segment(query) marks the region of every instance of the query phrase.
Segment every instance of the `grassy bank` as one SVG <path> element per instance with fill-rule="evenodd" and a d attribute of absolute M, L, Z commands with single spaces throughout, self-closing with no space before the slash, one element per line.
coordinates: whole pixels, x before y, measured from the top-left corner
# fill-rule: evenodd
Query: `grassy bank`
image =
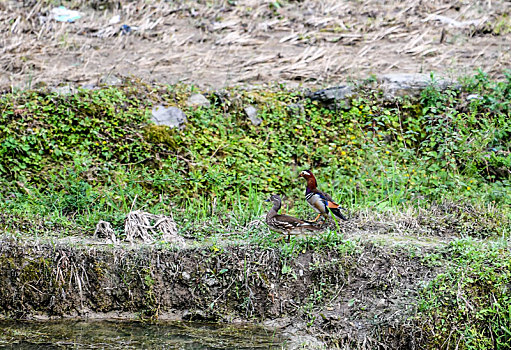
<path fill-rule="evenodd" d="M 446 271 L 440 274 L 423 290 L 420 300 L 418 314 L 425 332 L 428 336 L 431 348 L 494 349 L 507 349 L 511 347 L 511 301 L 509 293 L 511 279 L 510 266 L 511 262 L 509 240 L 498 240 L 494 242 L 478 242 L 471 239 L 463 239 L 453 242 L 439 253 L 443 255 L 442 261 L 446 264 Z"/>
<path fill-rule="evenodd" d="M 368 80 L 359 86 L 357 95 L 346 108 L 331 110 L 305 98 L 303 92 L 279 86 L 249 89 L 234 88 L 206 94 L 212 107 L 188 107 L 185 100 L 197 90 L 192 86 L 152 86 L 131 80 L 121 86 L 79 91 L 71 96 L 43 91 L 16 91 L 0 96 L 0 226 L 4 232 L 26 236 L 91 236 L 99 219 L 109 221 L 122 239 L 125 214 L 133 208 L 155 213 L 172 214 L 184 237 L 213 242 L 213 248 L 223 240 L 235 238 L 263 247 L 277 247 L 286 257 L 311 249 L 354 249 L 340 235 L 352 229 L 375 230 L 385 221 L 385 234 L 402 226 L 404 235 L 449 237 L 453 242 L 424 258 L 422 265 L 441 267 L 442 273 L 422 290 L 416 320 L 422 333 L 434 347 L 505 348 L 509 345 L 511 300 L 506 297 L 511 279 L 505 271 L 509 257 L 508 243 L 511 196 L 510 176 L 511 158 L 511 75 L 505 81 L 493 81 L 482 72 L 461 81 L 461 88 L 441 91 L 433 85 L 416 98 L 405 97 L 389 102 Z M 351 214 L 351 220 L 339 230 L 286 243 L 273 243 L 275 236 L 258 220 L 267 209 L 262 202 L 270 193 L 285 194 L 288 213 L 302 217 L 313 217 L 303 198 L 304 183 L 297 178 L 299 170 L 314 169 L 322 189 L 332 194 Z M 182 131 L 150 123 L 151 108 L 159 104 L 179 107 L 188 115 L 188 122 Z M 244 107 L 255 105 L 263 122 L 258 126 L 253 125 L 245 115 Z"/>
<path fill-rule="evenodd" d="M 344 205 L 353 210 L 369 207 L 381 210 L 407 205 L 424 206 L 445 199 L 502 207 L 510 204 L 509 167 L 511 163 L 509 107 L 510 82 L 493 82 L 482 73 L 466 80 L 463 91 L 427 89 L 417 100 L 403 99 L 393 103 L 384 101 L 377 92 L 366 88 L 347 110 L 332 111 L 303 98 L 301 93 L 280 88 L 226 91 L 222 101 L 213 94 L 209 96 L 214 105 L 209 108 L 187 108 L 184 101 L 195 89 L 190 86 L 152 87 L 133 82 L 121 87 L 108 87 L 67 96 L 44 92 L 14 92 L 1 97 L 0 162 L 2 205 L 6 212 L 50 217 L 53 224 L 76 224 L 86 232 L 90 232 L 100 216 L 118 223 L 135 199 L 149 211 L 171 210 L 194 213 L 190 220 L 209 219 L 213 201 L 218 213 L 237 212 L 260 214 L 259 196 L 274 192 L 287 195 L 297 210 L 304 208 L 301 196 L 304 185 L 296 178 L 299 171 L 306 168 L 314 169 L 323 188 L 335 194 Z M 188 114 L 189 122 L 183 131 L 172 130 L 149 123 L 151 106 L 159 103 L 181 106 Z M 244 115 L 243 108 L 251 103 L 258 106 L 263 123 L 259 126 L 252 125 Z"/>

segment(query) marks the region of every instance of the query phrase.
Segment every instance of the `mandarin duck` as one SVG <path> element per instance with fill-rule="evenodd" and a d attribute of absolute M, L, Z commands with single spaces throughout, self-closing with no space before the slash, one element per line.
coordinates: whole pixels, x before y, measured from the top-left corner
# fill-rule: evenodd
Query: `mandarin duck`
<path fill-rule="evenodd" d="M 305 230 L 320 230 L 320 228 L 312 223 L 307 221 L 301 220 L 297 218 L 287 215 L 282 215 L 277 213 L 280 210 L 282 203 L 280 196 L 276 195 L 270 195 L 272 196 L 265 201 L 268 202 L 272 201 L 273 206 L 267 214 L 266 217 L 266 222 L 271 230 L 283 233 L 287 233 L 288 242 L 291 234 L 301 233 Z"/>
<path fill-rule="evenodd" d="M 317 183 L 316 179 L 310 170 L 304 170 L 298 176 L 305 178 L 307 182 L 305 197 L 308 203 L 319 215 L 311 222 L 316 222 L 322 215 L 326 220 L 329 216 L 329 213 L 343 220 L 347 220 L 347 218 L 342 214 L 340 205 L 334 202 L 330 195 L 322 191 L 317 188 Z"/>

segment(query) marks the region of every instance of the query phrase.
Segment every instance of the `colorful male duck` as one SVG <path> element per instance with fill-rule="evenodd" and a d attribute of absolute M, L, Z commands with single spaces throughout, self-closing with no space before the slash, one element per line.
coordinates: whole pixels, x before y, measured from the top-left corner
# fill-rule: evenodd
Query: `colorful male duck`
<path fill-rule="evenodd" d="M 308 203 L 319 215 L 311 222 L 314 222 L 318 220 L 320 216 L 324 217 L 326 223 L 326 220 L 329 216 L 330 213 L 343 220 L 348 220 L 341 212 L 341 206 L 334 202 L 330 195 L 324 192 L 320 191 L 317 187 L 317 183 L 316 179 L 310 170 L 304 170 L 298 176 L 305 178 L 307 182 L 305 197 Z"/>
<path fill-rule="evenodd" d="M 266 217 L 266 222 L 271 230 L 287 234 L 288 241 L 291 234 L 301 233 L 305 230 L 320 230 L 320 228 L 309 222 L 287 215 L 282 215 L 278 214 L 279 209 L 280 210 L 282 202 L 280 196 L 276 195 L 270 195 L 272 196 L 265 201 L 268 202 L 272 201 L 273 206 L 267 214 Z"/>

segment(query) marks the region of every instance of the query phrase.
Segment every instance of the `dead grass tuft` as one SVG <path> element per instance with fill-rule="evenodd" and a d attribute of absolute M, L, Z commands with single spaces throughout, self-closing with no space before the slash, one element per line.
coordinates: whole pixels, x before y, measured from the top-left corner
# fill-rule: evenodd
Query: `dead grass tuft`
<path fill-rule="evenodd" d="M 126 240 L 132 243 L 137 239 L 141 239 L 145 243 L 151 243 L 158 239 L 175 244 L 179 246 L 184 246 L 184 239 L 177 234 L 177 226 L 174 220 L 170 217 L 162 215 L 157 215 L 137 210 L 138 211 L 131 211 L 127 216 L 125 220 L 125 228 Z"/>
<path fill-rule="evenodd" d="M 137 210 L 128 212 L 125 220 L 124 233 L 126 237 L 125 240 L 133 245 L 137 241 L 141 241 L 144 243 L 149 244 L 159 241 L 171 243 L 179 247 L 185 247 L 185 239 L 178 234 L 177 225 L 171 216 L 157 215 L 142 211 Z M 97 224 L 94 236 L 98 238 L 105 238 L 110 242 L 116 244 L 118 240 L 110 223 L 102 220 Z"/>
<path fill-rule="evenodd" d="M 468 236 L 480 238 L 486 238 L 501 234 L 508 234 L 510 225 L 509 221 L 505 213 L 498 207 L 490 203 L 486 204 L 477 204 L 466 202 L 445 201 L 438 203 L 434 203 L 428 207 L 409 207 L 384 211 L 365 208 L 353 214 L 349 221 L 339 223 L 340 232 L 349 235 L 364 235 L 368 233 L 382 235 L 426 237 L 442 237 L 450 239 Z M 330 229 L 336 229 L 335 223 L 331 222 Z"/>

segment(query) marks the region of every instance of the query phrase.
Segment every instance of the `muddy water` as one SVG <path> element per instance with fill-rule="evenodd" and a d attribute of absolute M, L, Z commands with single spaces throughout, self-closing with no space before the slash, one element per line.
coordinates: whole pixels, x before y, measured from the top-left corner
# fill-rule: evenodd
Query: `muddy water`
<path fill-rule="evenodd" d="M 85 321 L 67 320 L 65 321 L 37 321 L 26 322 L 0 321 L 0 349 L 43 349 L 47 350 L 54 349 L 168 349 L 191 350 L 236 349 L 281 349 L 285 347 L 281 338 L 271 330 L 249 326 L 180 322 L 162 322 L 150 324 L 141 322 L 105 320 L 97 321 Z"/>

